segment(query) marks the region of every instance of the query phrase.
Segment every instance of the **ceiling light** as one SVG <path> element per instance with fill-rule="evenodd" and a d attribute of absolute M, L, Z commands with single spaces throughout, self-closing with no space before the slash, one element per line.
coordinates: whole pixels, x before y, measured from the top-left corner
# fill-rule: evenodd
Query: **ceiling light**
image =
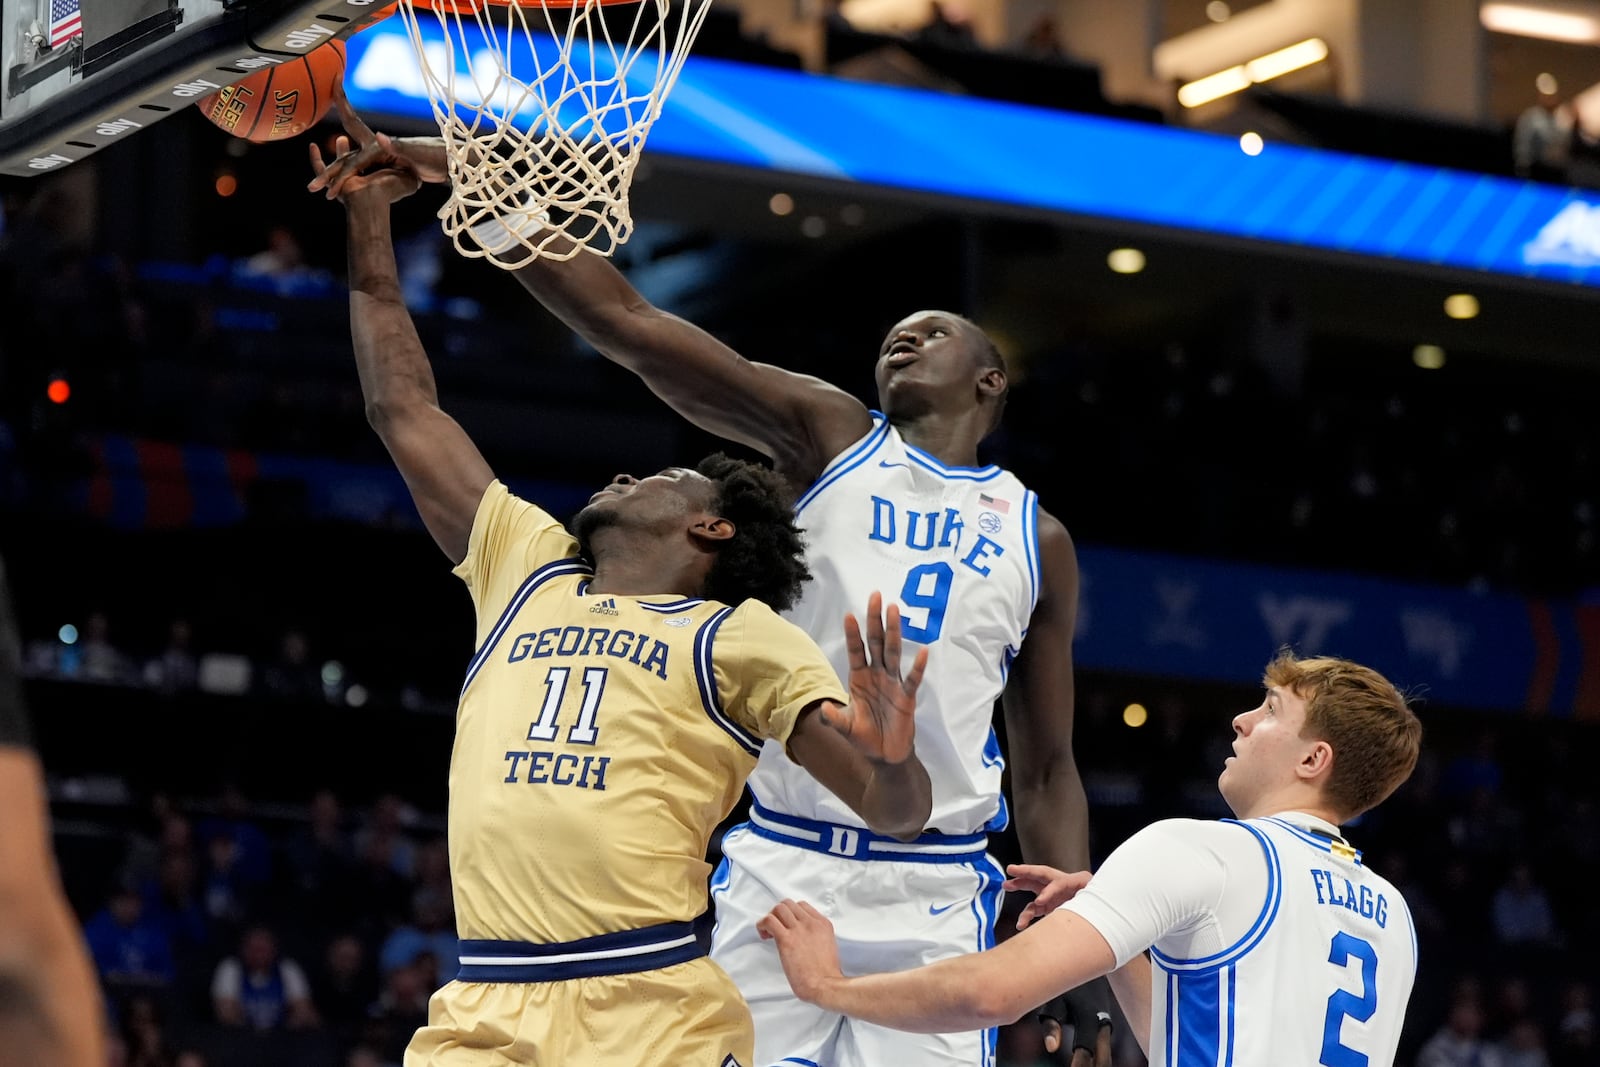
<path fill-rule="evenodd" d="M 1144 270 L 1147 262 L 1145 254 L 1139 249 L 1129 247 L 1115 249 L 1108 255 L 1107 262 L 1109 267 L 1113 272 L 1126 275 L 1137 274 Z"/>
<path fill-rule="evenodd" d="M 1248 62 L 1186 84 L 1178 90 L 1178 100 L 1185 108 L 1194 108 L 1243 90 L 1253 84 L 1265 82 L 1323 61 L 1330 55 L 1326 42 L 1320 38 L 1311 38 L 1259 57 Z"/>
<path fill-rule="evenodd" d="M 1240 65 L 1181 86 L 1177 95 L 1180 104 L 1187 108 L 1195 108 L 1248 88 L 1252 83 L 1244 65 Z"/>
<path fill-rule="evenodd" d="M 1480 305 L 1478 299 L 1471 294 L 1459 293 L 1448 296 L 1444 303 L 1444 309 L 1447 316 L 1457 320 L 1468 320 L 1476 318 L 1480 312 Z"/>
<path fill-rule="evenodd" d="M 769 209 L 775 216 L 786 216 L 793 212 L 795 206 L 793 198 L 787 193 L 778 192 L 769 199 Z"/>
<path fill-rule="evenodd" d="M 1253 82 L 1261 83 L 1325 60 L 1329 54 L 1328 45 L 1320 38 L 1312 38 L 1260 57 L 1245 65 Z"/>
<path fill-rule="evenodd" d="M 1482 26 L 1493 32 L 1573 43 L 1600 43 L 1600 15 L 1562 5 L 1501 2 L 1487 2 L 1479 9 Z"/>
<path fill-rule="evenodd" d="M 1417 367 L 1427 370 L 1436 370 L 1442 368 L 1446 361 L 1446 354 L 1444 349 L 1439 346 L 1431 344 L 1420 344 L 1413 350 L 1413 362 Z"/>
<path fill-rule="evenodd" d="M 1259 156 L 1264 149 L 1264 140 L 1261 135 L 1253 131 L 1249 131 L 1240 136 L 1239 142 L 1241 150 L 1248 156 Z"/>
<path fill-rule="evenodd" d="M 1123 714 L 1123 721 L 1128 727 L 1137 728 L 1143 726 L 1148 718 L 1148 711 L 1142 704 L 1132 703 L 1125 708 Z"/>

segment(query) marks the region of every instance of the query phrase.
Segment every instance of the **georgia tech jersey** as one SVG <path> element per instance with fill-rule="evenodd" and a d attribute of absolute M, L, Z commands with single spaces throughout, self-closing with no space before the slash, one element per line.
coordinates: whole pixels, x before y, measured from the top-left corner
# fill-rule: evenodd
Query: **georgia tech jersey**
<path fill-rule="evenodd" d="M 906 442 L 881 413 L 873 412 L 873 430 L 834 459 L 796 506 L 797 523 L 805 530 L 811 574 L 800 603 L 785 615 L 817 640 L 842 679 L 849 671 L 841 622 L 847 611 L 861 617 L 874 590 L 900 605 L 908 660 L 918 643 L 930 647 L 927 671 L 916 698 L 917 751 L 932 780 L 933 801 L 928 826 L 950 835 L 1004 828 L 1007 817 L 1000 786 L 1004 764 L 992 727 L 993 707 L 1021 644 L 1038 597 L 1037 497 L 1002 467 L 950 468 Z M 862 821 L 832 794 L 785 757 L 780 745 L 767 745 L 751 781 L 752 792 L 765 808 L 806 818 L 861 827 Z"/>
<path fill-rule="evenodd" d="M 755 600 L 736 607 L 682 597 L 588 594 L 589 569 L 577 558 L 577 541 L 546 513 L 494 482 L 479 505 L 466 557 L 455 571 L 467 584 L 477 611 L 478 646 L 460 698 L 450 776 L 449 846 L 460 937 L 552 943 L 696 918 L 706 909 L 708 837 L 734 804 L 765 739 L 783 745 L 802 709 L 821 699 L 847 702 L 833 669 L 807 635 Z"/>

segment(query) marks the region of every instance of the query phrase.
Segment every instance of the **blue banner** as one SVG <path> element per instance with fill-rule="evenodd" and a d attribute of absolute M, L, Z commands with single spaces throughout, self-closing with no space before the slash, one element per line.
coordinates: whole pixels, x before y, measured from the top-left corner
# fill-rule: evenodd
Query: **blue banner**
<path fill-rule="evenodd" d="M 1271 143 L 1259 156 L 1248 156 L 1229 138 L 945 94 L 860 83 L 691 56 L 647 143 L 646 151 L 793 173 L 1270 242 L 1583 285 L 1600 285 L 1600 195 L 1526 182 Z M 397 18 L 350 39 L 347 90 L 357 109 L 376 114 L 433 120 L 415 51 Z M 478 52 L 456 50 L 459 73 L 467 75 Z M 424 18 L 422 25 L 438 39 L 437 23 Z"/>
<path fill-rule="evenodd" d="M 1546 601 L 1362 577 L 1080 546 L 1081 593 L 1074 658 L 1081 669 L 1249 685 L 1276 649 L 1289 645 L 1302 655 L 1338 655 L 1366 663 L 1433 705 L 1600 719 L 1600 590 L 1584 601 Z M 66 497 L 83 514 L 124 530 L 222 527 L 245 521 L 252 493 L 273 482 L 287 490 L 305 518 L 416 528 L 421 525 L 405 485 L 392 467 L 166 443 L 106 434 L 86 441 L 90 470 Z M 590 488 L 513 478 L 512 489 L 560 516 L 574 514 L 588 499 Z M 0 423 L 0 472 L 4 472 L 4 426 Z"/>
<path fill-rule="evenodd" d="M 1600 717 L 1600 607 L 1308 571 L 1279 569 L 1081 546 L 1082 589 L 1076 658 L 1080 666 L 1121 672 L 1250 684 L 1276 649 L 1289 645 L 1301 655 L 1339 655 L 1374 667 L 1410 693 L 1436 705 Z"/>

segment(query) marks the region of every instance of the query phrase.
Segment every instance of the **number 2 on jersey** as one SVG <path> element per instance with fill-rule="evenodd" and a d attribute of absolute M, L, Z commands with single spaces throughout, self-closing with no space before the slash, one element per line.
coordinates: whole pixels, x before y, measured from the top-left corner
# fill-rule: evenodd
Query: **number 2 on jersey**
<path fill-rule="evenodd" d="M 585 668 L 582 677 L 584 695 L 577 722 L 568 731 L 568 743 L 594 745 L 597 739 L 596 721 L 599 703 L 603 695 L 608 672 L 607 668 Z M 546 694 L 538 719 L 529 726 L 527 737 L 529 741 L 550 742 L 555 740 L 559 731 L 558 718 L 570 675 L 570 668 L 554 667 L 549 669 L 545 682 Z"/>
<path fill-rule="evenodd" d="M 1368 1067 L 1369 1057 L 1343 1044 L 1341 1040 L 1341 1029 L 1346 1015 L 1358 1022 L 1367 1022 L 1377 1009 L 1376 972 L 1378 962 L 1376 952 L 1371 942 L 1341 931 L 1333 937 L 1328 962 L 1339 967 L 1347 967 L 1353 958 L 1360 962 L 1361 995 L 1340 989 L 1328 998 L 1324 1034 L 1319 1063 L 1328 1067 Z"/>
<path fill-rule="evenodd" d="M 940 636 L 954 577 L 953 569 L 948 562 L 937 562 L 914 567 L 909 572 L 899 598 L 908 609 L 924 610 L 926 614 L 918 625 L 906 616 L 902 621 L 902 634 L 907 639 L 926 644 L 932 643 Z"/>

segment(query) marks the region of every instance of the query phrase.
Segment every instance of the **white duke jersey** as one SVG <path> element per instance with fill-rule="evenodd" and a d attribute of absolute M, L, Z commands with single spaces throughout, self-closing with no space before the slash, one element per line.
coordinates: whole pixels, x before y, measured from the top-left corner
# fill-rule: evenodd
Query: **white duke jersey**
<path fill-rule="evenodd" d="M 1004 828 L 1008 818 L 1000 789 L 1004 765 L 992 727 L 993 707 L 1027 630 L 1039 591 L 1036 495 L 1001 467 L 949 467 L 906 442 L 883 415 L 874 411 L 872 431 L 837 456 L 796 505 L 796 518 L 807 539 L 807 561 L 814 578 L 787 617 L 817 641 L 844 682 L 849 675 L 842 621 L 847 612 L 862 620 L 872 591 L 900 604 L 907 665 L 921 644 L 930 647 L 927 671 L 916 699 L 916 749 L 931 778 L 933 798 L 928 827 L 949 835 Z M 786 755 L 777 743 L 767 743 L 749 782 L 753 795 L 765 808 L 805 818 L 860 827 L 862 820 Z"/>
<path fill-rule="evenodd" d="M 1335 1067 L 1389 1067 L 1394 1059 L 1417 966 L 1417 944 L 1412 917 L 1396 888 L 1366 867 L 1357 852 L 1326 822 L 1301 812 L 1243 821 L 1167 820 L 1143 829 L 1109 856 L 1090 884 L 1061 909 L 1082 916 L 1106 938 L 1120 966 L 1150 946 L 1152 971 L 1150 1062 L 1167 1067 L 1282 1067 L 1289 1064 Z"/>

